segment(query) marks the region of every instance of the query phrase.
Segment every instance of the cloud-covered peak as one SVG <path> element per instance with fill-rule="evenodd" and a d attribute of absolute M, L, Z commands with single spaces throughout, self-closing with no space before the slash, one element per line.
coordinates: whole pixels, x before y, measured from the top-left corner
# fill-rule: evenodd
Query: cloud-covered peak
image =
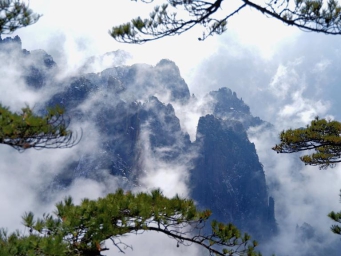
<path fill-rule="evenodd" d="M 0 34 L 0 49 L 13 50 L 17 50 L 17 51 L 22 49 L 22 44 L 21 40 L 19 36 L 15 36 L 14 38 L 10 37 L 7 37 L 3 39 L 2 38 Z"/>
<path fill-rule="evenodd" d="M 212 109 L 212 113 L 217 117 L 221 118 L 225 120 L 233 120 L 238 121 L 242 123 L 245 129 L 246 129 L 264 124 L 266 123 L 259 118 L 260 117 L 255 117 L 251 114 L 249 106 L 245 104 L 242 98 L 238 99 L 236 92 L 234 92 L 230 89 L 226 87 L 222 87 L 216 91 L 212 91 L 205 97 L 208 99 L 207 103 L 210 109 Z"/>

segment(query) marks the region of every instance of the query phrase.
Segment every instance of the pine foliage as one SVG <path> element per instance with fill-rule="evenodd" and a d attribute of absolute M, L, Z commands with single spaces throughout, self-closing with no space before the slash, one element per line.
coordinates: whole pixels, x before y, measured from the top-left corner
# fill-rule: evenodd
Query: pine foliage
<path fill-rule="evenodd" d="M 11 33 L 20 28 L 28 26 L 37 22 L 41 15 L 34 14 L 27 4 L 19 0 L 0 0 L 0 34 L 7 34 Z"/>
<path fill-rule="evenodd" d="M 247 7 L 254 9 L 269 17 L 275 18 L 290 26 L 295 26 L 306 31 L 321 32 L 327 34 L 341 34 L 341 7 L 337 0 L 271 0 L 261 4 L 247 0 L 240 0 L 240 6 L 230 12 L 224 11 L 229 7 L 225 5 L 229 1 L 221 0 L 208 1 L 200 0 L 164 0 L 163 5 L 155 6 L 149 17 L 144 19 L 138 17 L 127 23 L 118 26 L 114 26 L 109 32 L 114 39 L 120 42 L 131 43 L 142 43 L 168 36 L 178 35 L 183 33 L 198 25 L 203 27 L 203 34 L 198 39 L 203 40 L 212 35 L 221 34 L 227 30 L 227 23 L 229 19 Z M 179 17 L 179 12 L 187 13 L 186 17 Z M 141 2 L 148 3 L 154 2 L 154 0 L 141 0 Z"/>
<path fill-rule="evenodd" d="M 316 118 L 305 128 L 291 129 L 284 131 L 280 134 L 280 139 L 281 143 L 272 148 L 278 153 L 290 153 L 308 150 L 312 150 L 316 152 L 309 155 L 305 155 L 299 158 L 307 165 L 319 166 L 322 169 L 335 166 L 335 164 L 341 162 L 341 123 L 337 121 L 333 121 Z"/>
<path fill-rule="evenodd" d="M 9 108 L 5 107 L 0 104 L 0 143 L 8 145 L 20 151 L 30 148 L 40 149 L 45 148 L 65 148 L 73 146 L 79 142 L 80 138 L 70 130 L 68 129 L 69 123 L 69 119 L 65 117 L 64 110 L 58 106 L 54 108 L 49 108 L 45 116 L 39 116 L 33 113 L 31 109 L 27 106 L 19 113 L 14 113 L 9 110 Z"/>
<path fill-rule="evenodd" d="M 197 244 L 207 249 L 210 255 L 241 255 L 254 256 L 261 255 L 254 250 L 257 245 L 255 241 L 251 242 L 250 236 L 246 234 L 242 235 L 238 229 L 231 224 L 225 224 L 213 221 L 211 225 L 211 233 L 207 235 L 204 228 L 210 215 L 210 211 L 198 211 L 192 200 L 182 199 L 177 196 L 170 199 L 164 196 L 159 190 L 155 190 L 150 193 L 141 193 L 135 194 L 121 190 L 115 192 L 97 200 L 84 199 L 80 205 L 75 205 L 69 196 L 56 205 L 56 210 L 53 215 L 45 213 L 42 218 L 35 218 L 32 212 L 26 213 L 23 217 L 23 222 L 29 231 L 27 235 L 22 234 L 18 231 L 9 235 L 3 229 L 0 234 L 0 255 L 42 255 L 46 256 L 69 255 L 81 255 L 96 256 L 109 249 L 105 245 L 106 241 L 112 242 L 120 253 L 129 246 L 122 241 L 123 236 L 130 233 L 137 234 L 151 231 L 162 233 L 175 240 L 175 246 Z"/>

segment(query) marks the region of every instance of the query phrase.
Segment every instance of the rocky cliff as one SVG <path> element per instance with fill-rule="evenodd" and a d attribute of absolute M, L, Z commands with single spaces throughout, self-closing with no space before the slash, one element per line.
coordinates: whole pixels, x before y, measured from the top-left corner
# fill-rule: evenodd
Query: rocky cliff
<path fill-rule="evenodd" d="M 200 149 L 199 156 L 195 161 L 195 167 L 191 172 L 192 196 L 199 204 L 201 207 L 211 209 L 213 213 L 213 217 L 222 221 L 232 222 L 242 229 L 250 232 L 258 237 L 258 239 L 263 239 L 276 233 L 276 223 L 274 213 L 274 200 L 268 196 L 266 182 L 263 168 L 257 156 L 254 144 L 249 141 L 245 130 L 240 122 L 232 120 L 223 120 L 212 115 L 208 115 L 200 118 L 197 131 L 197 138 L 195 142 Z"/>

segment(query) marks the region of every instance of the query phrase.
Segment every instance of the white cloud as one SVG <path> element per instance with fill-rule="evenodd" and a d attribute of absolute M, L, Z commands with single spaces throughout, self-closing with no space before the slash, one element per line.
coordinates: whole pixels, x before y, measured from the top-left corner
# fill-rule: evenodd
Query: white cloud
<path fill-rule="evenodd" d="M 210 99 L 207 95 L 207 97 L 201 95 L 197 97 L 191 98 L 188 104 L 184 105 L 176 103 L 172 103 L 175 111 L 176 116 L 178 117 L 183 131 L 189 134 L 191 140 L 193 143 L 196 139 L 197 126 L 200 118 L 201 117 L 214 112 L 207 103 Z"/>
<path fill-rule="evenodd" d="M 143 145 L 141 159 L 143 163 L 143 175 L 140 176 L 140 183 L 141 187 L 137 188 L 137 190 L 148 191 L 155 189 L 160 188 L 164 195 L 171 198 L 177 194 L 182 197 L 186 198 L 190 195 L 188 184 L 190 164 L 190 160 L 193 156 L 188 153 L 182 157 L 178 157 L 175 161 L 171 161 L 163 160 L 162 158 L 164 151 L 169 152 L 173 151 L 178 145 L 174 145 L 173 147 L 165 148 L 156 147 L 153 151 L 151 147 L 150 136 L 151 132 L 149 125 L 145 124 L 141 129 L 140 140 L 139 144 Z"/>

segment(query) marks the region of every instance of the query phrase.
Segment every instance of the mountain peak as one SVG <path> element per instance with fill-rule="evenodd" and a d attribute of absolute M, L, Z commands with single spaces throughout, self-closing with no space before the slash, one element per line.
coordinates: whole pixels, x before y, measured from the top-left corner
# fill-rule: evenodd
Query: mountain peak
<path fill-rule="evenodd" d="M 14 51 L 12 50 L 21 51 L 22 49 L 22 43 L 20 37 L 16 35 L 14 38 L 10 37 L 7 37 L 3 39 L 1 38 L 1 34 L 0 36 L 0 48 L 1 50 L 5 48 L 5 51 Z"/>
<path fill-rule="evenodd" d="M 163 68 L 171 70 L 176 73 L 178 74 L 176 75 L 180 75 L 180 71 L 178 67 L 175 63 L 175 62 L 168 59 L 162 59 L 157 63 L 156 68 Z"/>
<path fill-rule="evenodd" d="M 171 93 L 171 100 L 174 101 L 179 101 L 182 103 L 187 103 L 190 98 L 190 93 L 187 85 L 183 78 L 181 76 L 180 71 L 178 67 L 173 61 L 166 59 L 162 59 L 155 67 L 156 72 L 158 79 L 163 85 L 164 88 L 169 90 Z"/>
<path fill-rule="evenodd" d="M 238 98 L 236 93 L 231 91 L 231 89 L 224 87 L 222 88 L 221 88 L 217 91 L 212 91 L 208 94 L 215 99 L 216 103 L 214 111 L 215 114 L 221 115 L 222 113 L 238 111 L 243 113 L 246 114 L 250 114 L 250 110 L 248 106 L 243 102 L 243 100 Z"/>
<path fill-rule="evenodd" d="M 251 114 L 249 106 L 245 104 L 242 98 L 238 98 L 236 93 L 228 88 L 224 87 L 216 91 L 212 91 L 207 95 L 210 99 L 209 103 L 213 112 L 214 116 L 218 117 L 224 120 L 233 120 L 241 122 L 246 130 L 251 126 L 256 126 L 260 125 L 264 123 L 259 117 L 255 117 Z"/>

